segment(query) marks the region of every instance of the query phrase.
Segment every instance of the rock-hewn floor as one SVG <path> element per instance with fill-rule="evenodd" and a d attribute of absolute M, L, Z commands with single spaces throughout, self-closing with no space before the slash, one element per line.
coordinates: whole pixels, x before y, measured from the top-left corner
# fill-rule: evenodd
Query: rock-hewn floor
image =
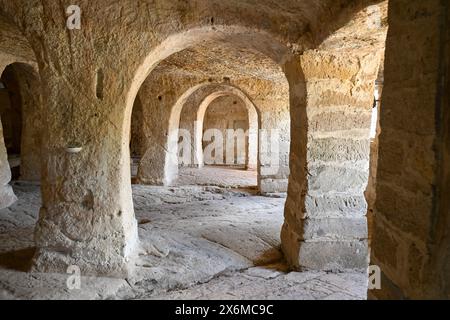
<path fill-rule="evenodd" d="M 32 235 L 40 203 L 39 186 L 27 183 L 15 183 L 14 189 L 20 200 L 9 209 L 0 210 L 0 299 L 366 299 L 366 275 L 358 273 L 329 274 L 320 272 L 286 273 L 279 249 L 279 234 L 283 219 L 284 199 L 260 197 L 244 192 L 214 187 L 196 187 L 192 186 L 168 188 L 141 186 L 133 186 L 136 216 L 139 222 L 139 233 L 142 246 L 134 275 L 126 280 L 119 279 L 83 277 L 81 290 L 68 290 L 66 283 L 69 275 L 59 274 L 41 274 L 24 272 L 33 253 Z"/>

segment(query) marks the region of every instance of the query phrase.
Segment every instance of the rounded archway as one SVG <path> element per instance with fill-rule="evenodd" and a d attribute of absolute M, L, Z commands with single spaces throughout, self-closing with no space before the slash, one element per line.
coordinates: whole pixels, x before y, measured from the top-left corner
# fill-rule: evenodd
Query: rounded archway
<path fill-rule="evenodd" d="M 203 122 L 207 108 L 212 102 L 220 97 L 231 95 L 242 101 L 247 111 L 249 128 L 248 133 L 249 142 L 248 147 L 248 152 L 249 156 L 246 164 L 249 168 L 258 170 L 258 130 L 259 126 L 258 111 L 256 107 L 249 97 L 238 88 L 225 84 L 216 84 L 207 83 L 195 86 L 186 91 L 178 100 L 172 109 L 169 122 L 164 171 L 164 181 L 166 185 L 170 185 L 176 178 L 179 170 L 179 157 L 180 121 L 183 109 L 189 98 L 201 89 L 206 90 L 202 101 L 194 110 L 193 116 L 190 120 L 186 119 L 189 127 L 183 134 L 184 139 L 193 140 L 186 143 L 189 148 L 192 142 L 193 147 L 189 151 L 188 161 L 192 165 L 198 167 L 203 167 Z"/>
<path fill-rule="evenodd" d="M 247 158 L 244 164 L 249 168 L 258 169 L 258 136 L 259 122 L 257 109 L 250 99 L 239 89 L 229 86 L 227 90 L 215 92 L 205 98 L 200 105 L 197 114 L 197 122 L 195 138 L 196 140 L 195 145 L 196 157 L 199 167 L 204 166 L 204 150 L 203 146 L 204 126 L 204 121 L 207 109 L 210 107 L 212 102 L 221 97 L 230 95 L 236 97 L 242 101 L 247 111 L 248 119 L 248 137 Z M 226 160 L 227 164 L 232 162 Z"/>
<path fill-rule="evenodd" d="M 160 64 L 174 56 L 198 45 L 211 47 L 211 43 L 224 45 L 225 50 L 232 48 L 238 52 L 251 51 L 266 59 L 262 64 L 272 64 L 275 70 L 273 75 L 268 75 L 267 80 L 271 81 L 278 76 L 285 85 L 285 89 L 269 93 L 270 99 L 260 95 L 259 98 L 264 108 L 260 112 L 259 127 L 267 129 L 266 140 L 271 140 L 275 151 L 271 154 L 271 149 L 266 150 L 260 158 L 261 170 L 260 188 L 263 193 L 283 192 L 287 190 L 289 171 L 290 125 L 289 111 L 290 107 L 289 96 L 293 98 L 292 102 L 297 105 L 303 103 L 305 88 L 298 90 L 302 84 L 301 80 L 294 84 L 297 88 L 290 93 L 287 76 L 292 79 L 302 79 L 300 64 L 296 62 L 290 63 L 294 60 L 290 48 L 279 41 L 270 34 L 238 26 L 217 26 L 212 30 L 208 27 L 196 28 L 169 37 L 158 46 L 145 60 L 137 70 L 134 79 L 127 96 L 127 109 L 125 119 L 124 136 L 129 137 L 129 131 L 132 106 L 136 96 L 142 89 L 144 82 Z M 176 178 L 178 170 L 178 157 L 176 145 L 179 141 L 178 132 L 172 128 L 179 128 L 179 116 L 187 100 L 198 91 L 214 82 L 211 77 L 203 83 L 192 85 L 184 91 L 170 107 L 172 111 L 168 120 L 168 125 L 155 124 L 159 131 L 164 131 L 166 136 L 150 143 L 140 162 L 137 181 L 147 184 L 158 184 L 169 185 Z M 166 94 L 154 93 L 157 108 L 166 101 Z M 163 165 L 160 159 L 154 159 L 154 155 L 165 153 Z M 230 77 L 223 77 L 224 84 L 230 84 Z M 129 161 L 129 148 L 126 149 L 126 158 L 122 161 Z M 258 162 L 253 158 L 250 162 L 251 167 Z M 269 132 L 279 127 L 283 128 L 278 132 Z M 246 103 L 249 99 L 238 93 Z M 152 136 L 159 135 L 154 127 Z M 282 135 L 279 139 L 273 139 L 278 133 Z M 198 164 L 199 157 L 194 157 L 194 162 Z M 123 173 L 126 177 L 130 175 L 128 167 L 127 172 Z M 254 74 L 258 75 L 262 71 L 256 70 Z M 264 88 L 270 90 L 268 86 L 264 83 Z M 296 72 L 300 76 L 292 77 Z M 195 137 L 191 140 L 195 144 Z M 160 142 L 167 139 L 167 143 Z M 154 136 L 149 138 L 154 141 Z"/>
<path fill-rule="evenodd" d="M 0 111 L 3 128 L 3 135 L 5 146 L 7 150 L 9 163 L 11 168 L 13 180 L 36 181 L 40 181 L 41 169 L 40 165 L 41 145 L 41 92 L 39 76 L 36 70 L 32 65 L 17 62 L 9 65 L 5 68 L 1 78 L 2 88 L 1 87 L 2 100 L 0 106 Z"/>
<path fill-rule="evenodd" d="M 0 14 L 0 36 L 2 40 L 0 46 L 0 122 L 0 208 L 7 207 L 14 203 L 17 199 L 13 192 L 9 183 L 13 180 L 39 181 L 41 174 L 41 110 L 41 82 L 36 57 L 28 41 L 12 21 Z"/>
<path fill-rule="evenodd" d="M 145 124 L 156 134 L 151 134 L 152 142 L 140 163 L 138 176 L 140 181 L 168 185 L 176 178 L 178 171 L 178 153 L 180 118 L 188 103 L 194 122 L 202 123 L 206 111 L 211 102 L 220 97 L 231 94 L 243 101 L 249 114 L 249 119 L 252 124 L 251 135 L 259 137 L 258 129 L 266 129 L 265 141 L 251 147 L 263 152 L 249 160 L 249 165 L 257 167 L 259 174 L 259 191 L 264 194 L 286 192 L 288 183 L 289 171 L 289 156 L 291 144 L 298 149 L 299 156 L 294 159 L 296 167 L 303 168 L 302 162 L 307 160 L 301 155 L 306 155 L 306 130 L 301 130 L 295 136 L 296 144 L 291 139 L 291 128 L 290 117 L 295 116 L 296 122 L 295 127 L 307 128 L 307 120 L 305 107 L 306 91 L 299 59 L 292 54 L 290 48 L 268 34 L 240 27 L 232 28 L 218 26 L 215 31 L 208 28 L 195 29 L 169 37 L 148 56 L 135 73 L 134 79 L 127 96 L 127 105 L 123 130 L 127 141 L 121 144 L 127 147 L 121 151 L 122 162 L 126 164 L 121 167 L 122 181 L 129 181 L 129 132 L 132 106 L 137 94 L 151 101 L 153 114 L 143 115 L 144 119 L 152 119 L 152 123 Z M 171 71 L 153 83 L 146 81 L 146 77 L 154 77 L 152 71 L 159 65 L 179 52 L 200 45 L 211 47 L 209 40 L 225 49 L 234 48 L 239 53 L 247 51 L 257 52 L 258 57 L 265 56 L 264 64 L 270 62 L 276 72 L 267 75 L 256 69 L 254 75 L 265 77 L 260 84 L 254 85 L 252 89 L 261 91 L 256 100 L 240 86 L 249 80 L 244 78 L 240 83 L 225 74 L 215 77 L 205 77 L 203 82 L 195 82 L 188 77 L 185 83 L 176 81 L 171 78 L 177 71 Z M 152 174 L 158 171 L 156 177 L 145 178 L 142 174 L 147 167 Z M 129 192 L 131 202 L 131 183 L 121 189 L 124 196 Z M 194 132 L 196 137 L 203 136 L 202 127 L 198 125 Z M 200 150 L 201 140 L 197 138 L 192 141 L 196 150 Z M 273 90 L 273 80 L 278 81 L 280 73 L 282 85 Z M 199 164 L 203 163 L 201 153 L 196 153 L 194 159 Z M 164 154 L 164 162 L 151 156 Z M 154 90 L 161 82 L 163 90 Z"/>

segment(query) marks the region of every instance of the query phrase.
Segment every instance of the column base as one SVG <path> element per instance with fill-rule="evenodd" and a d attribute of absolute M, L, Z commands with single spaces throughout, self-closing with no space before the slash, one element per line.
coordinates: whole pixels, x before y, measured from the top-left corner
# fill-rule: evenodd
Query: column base
<path fill-rule="evenodd" d="M 282 242 L 282 248 L 286 259 L 291 268 L 298 271 L 311 270 L 329 271 L 336 272 L 352 270 L 366 272 L 369 264 L 368 243 L 368 239 L 358 240 L 360 239 L 350 240 L 303 240 L 302 237 L 290 229 L 289 225 L 285 223 L 281 234 Z"/>
<path fill-rule="evenodd" d="M 37 224 L 35 232 L 35 241 L 37 248 L 32 264 L 32 271 L 47 273 L 67 273 L 69 267 L 75 266 L 79 268 L 82 276 L 104 276 L 122 278 L 127 278 L 132 271 L 138 247 L 137 221 L 130 216 L 123 217 L 121 212 L 118 216 L 90 222 L 88 218 L 76 220 L 72 215 L 59 219 L 52 220 L 46 209 L 42 208 L 40 214 L 40 219 Z"/>
<path fill-rule="evenodd" d="M 103 276 L 115 278 L 128 278 L 133 272 L 134 263 L 134 258 L 130 257 L 114 256 L 106 256 L 102 253 L 97 254 L 92 252 L 88 257 L 77 254 L 74 255 L 49 249 L 37 249 L 35 256 L 32 262 L 32 267 L 30 271 L 42 273 L 58 273 L 63 274 L 68 273 L 70 267 L 74 266 L 78 267 L 81 273 L 81 276 Z M 83 255 L 87 255 L 85 251 Z"/>
<path fill-rule="evenodd" d="M 16 196 L 13 191 L 12 187 L 9 185 L 3 185 L 5 186 L 0 186 L 0 209 L 3 209 L 8 207 L 15 203 L 18 200 Z"/>

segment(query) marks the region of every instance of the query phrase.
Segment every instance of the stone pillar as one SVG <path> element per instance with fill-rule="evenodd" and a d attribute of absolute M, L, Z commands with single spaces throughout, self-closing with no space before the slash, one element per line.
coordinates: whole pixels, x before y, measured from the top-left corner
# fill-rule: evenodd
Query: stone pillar
<path fill-rule="evenodd" d="M 291 242 L 287 249 L 290 264 L 295 268 L 329 270 L 366 269 L 368 264 L 367 222 L 366 218 L 367 206 L 364 195 L 369 176 L 370 132 L 375 80 L 378 72 L 380 53 L 370 53 L 354 54 L 323 51 L 308 51 L 303 54 L 301 61 L 307 84 L 307 122 L 308 133 L 307 140 L 298 142 L 306 145 L 306 153 L 307 181 L 302 182 L 297 192 L 303 193 L 305 197 L 289 200 L 287 204 L 288 218 L 284 228 L 285 239 L 290 239 L 287 243 Z M 302 147 L 297 145 L 295 153 Z M 299 252 L 292 252 L 294 247 Z"/>
<path fill-rule="evenodd" d="M 168 179 L 165 167 L 168 150 L 167 147 L 169 131 L 169 121 L 171 109 L 169 102 L 173 99 L 165 95 L 159 95 L 155 92 L 161 83 L 157 82 L 145 81 L 139 92 L 139 96 L 142 106 L 143 139 L 142 143 L 144 152 L 139 164 L 138 175 L 138 182 L 151 185 L 164 185 L 170 183 L 172 179 Z"/>
<path fill-rule="evenodd" d="M 180 120 L 180 114 L 183 108 L 184 104 L 196 87 L 192 79 L 181 79 L 169 74 L 166 75 L 155 72 L 150 74 L 140 88 L 139 95 L 141 99 L 143 114 L 143 132 L 144 138 L 143 145 L 144 153 L 139 165 L 138 176 L 138 183 L 157 185 L 169 185 L 177 178 L 178 170 L 177 156 L 178 132 Z"/>
<path fill-rule="evenodd" d="M 7 150 L 4 141 L 3 131 L 3 127 L 0 120 L 0 209 L 8 207 L 18 200 L 9 184 L 11 180 L 11 173 L 10 166 L 8 160 Z M 8 62 L 3 62 L 0 55 L 0 75 L 2 74 Z"/>
<path fill-rule="evenodd" d="M 381 267 L 381 290 L 369 290 L 369 297 L 380 299 L 428 299 L 432 298 L 447 299 L 450 294 L 449 262 L 450 258 L 449 218 L 450 166 L 450 149 L 449 66 L 449 1 L 432 0 L 428 1 L 412 0 L 389 1 L 389 28 L 386 50 L 385 77 L 380 122 L 379 153 L 371 264 Z"/>
<path fill-rule="evenodd" d="M 68 266 L 74 265 L 80 267 L 82 275 L 103 275 L 123 277 L 128 273 L 128 262 L 133 256 L 137 243 L 137 224 L 134 217 L 129 160 L 129 131 L 131 119 L 131 106 L 129 115 L 126 114 L 126 97 L 118 87 L 123 80 L 118 80 L 114 73 L 103 66 L 96 68 L 93 63 L 84 64 L 73 62 L 70 68 L 66 66 L 58 70 L 50 68 L 41 71 L 41 80 L 43 91 L 43 104 L 45 112 L 43 119 L 43 140 L 42 205 L 35 231 L 35 242 L 37 250 L 33 265 L 37 272 L 66 272 Z M 102 92 L 101 86 L 109 89 Z M 58 72 L 65 72 L 63 78 Z M 103 76 L 98 77 L 99 69 Z M 78 79 L 73 82 L 66 79 Z"/>
<path fill-rule="evenodd" d="M 283 105 L 279 106 L 279 102 L 275 101 L 264 101 L 272 108 L 266 108 L 267 111 L 262 111 L 260 114 L 259 153 L 260 175 L 258 175 L 260 190 L 261 194 L 279 193 L 286 192 L 288 188 L 289 170 L 290 134 L 290 117 L 288 105 Z M 264 110 L 264 106 L 262 102 L 257 106 L 262 105 L 261 109 Z M 274 111 L 279 107 L 278 111 Z"/>

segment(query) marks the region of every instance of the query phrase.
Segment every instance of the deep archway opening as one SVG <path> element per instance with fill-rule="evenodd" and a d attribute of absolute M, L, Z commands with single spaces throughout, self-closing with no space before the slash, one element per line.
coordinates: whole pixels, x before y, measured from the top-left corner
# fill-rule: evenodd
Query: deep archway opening
<path fill-rule="evenodd" d="M 29 42 L 12 20 L 0 13 L 0 162 L 0 221 L 9 221 L 6 225 L 2 224 L 0 238 L 1 245 L 0 252 L 0 267 L 15 271 L 29 271 L 31 267 L 36 248 L 34 240 L 34 232 L 41 202 L 41 192 L 39 183 L 41 178 L 41 133 L 42 129 L 41 118 L 41 80 L 34 52 Z M 19 231 L 12 226 L 21 226 Z"/>
<path fill-rule="evenodd" d="M 178 51 L 168 54 L 149 71 L 146 79 L 139 81 L 143 85 L 135 90 L 144 107 L 143 122 L 145 147 L 138 166 L 136 182 L 153 185 L 171 185 L 178 177 L 180 159 L 179 144 L 183 141 L 193 146 L 188 152 L 183 152 L 183 158 L 189 159 L 187 166 L 203 167 L 203 142 L 199 142 L 198 137 L 204 137 L 197 124 L 202 124 L 205 111 L 208 104 L 204 101 L 217 90 L 230 90 L 243 100 L 247 108 L 253 108 L 250 113 L 253 126 L 249 132 L 253 136 L 252 141 L 263 139 L 265 143 L 250 143 L 252 158 L 248 159 L 247 167 L 258 171 L 258 189 L 262 194 L 286 193 L 289 172 L 290 126 L 290 100 L 289 84 L 282 66 L 291 59 L 289 49 L 278 43 L 267 35 L 257 34 L 256 38 L 248 42 L 247 35 L 229 33 L 224 28 L 224 34 L 195 29 L 188 32 L 185 39 L 174 37 L 173 41 L 180 42 L 187 41 L 184 48 L 178 44 Z M 180 123 L 184 118 L 188 118 L 189 137 L 180 136 Z M 300 67 L 293 64 L 287 72 L 292 73 Z M 254 65 L 241 63 L 246 60 L 259 61 Z M 302 91 L 295 91 L 294 95 L 299 96 L 303 95 Z M 191 33 L 198 33 L 198 39 L 193 38 Z M 295 98 L 295 103 L 301 103 L 302 98 Z"/>
<path fill-rule="evenodd" d="M 381 84 L 375 79 L 379 55 L 384 44 L 382 38 L 386 28 L 384 6 L 373 5 L 360 12 L 321 44 L 320 35 L 316 37 L 315 32 L 326 34 L 328 25 L 310 24 L 292 37 L 294 43 L 287 38 L 279 43 L 271 36 L 258 31 L 214 25 L 231 21 L 218 16 L 207 19 L 214 27 L 195 29 L 171 36 L 159 46 L 140 48 L 140 54 L 153 50 L 146 59 L 137 56 L 123 63 L 131 68 L 123 72 L 103 66 L 85 79 L 93 80 L 96 87 L 88 104 L 111 116 L 100 133 L 114 138 L 102 143 L 100 134 L 83 146 L 88 153 L 70 156 L 67 169 L 61 165 L 60 153 L 54 152 L 46 164 L 56 182 L 47 185 L 47 202 L 41 212 L 49 217 L 45 222 L 64 215 L 53 230 L 58 234 L 59 222 L 75 241 L 51 248 L 65 258 L 74 247 L 75 256 L 91 265 L 84 253 L 92 249 L 95 263 L 102 260 L 97 251 L 114 248 L 119 266 L 134 248 L 134 221 L 129 180 L 128 160 L 132 158 L 131 175 L 138 183 L 149 184 L 149 188 L 138 186 L 137 215 L 144 234 L 143 243 L 156 246 L 145 249 L 166 262 L 176 255 L 178 265 L 189 261 L 176 244 L 188 242 L 196 248 L 190 254 L 200 260 L 211 257 L 194 246 L 204 240 L 212 246 L 203 251 L 213 255 L 222 249 L 210 244 L 239 249 L 244 257 L 255 263 L 257 257 L 248 252 L 250 238 L 245 234 L 269 235 L 261 229 L 271 228 L 268 240 L 260 237 L 258 255 L 268 246 L 277 247 L 281 219 L 275 223 L 256 215 L 272 205 L 278 209 L 283 200 L 274 205 L 261 198 L 252 198 L 252 205 L 234 194 L 222 211 L 207 201 L 227 201 L 225 191 L 210 187 L 212 182 L 195 183 L 195 189 L 173 187 L 172 183 L 180 173 L 180 158 L 185 158 L 187 148 L 180 152 L 183 111 L 188 113 L 189 148 L 187 166 L 203 169 L 218 165 L 217 154 L 226 154 L 227 143 L 211 152 L 212 163 L 205 161 L 207 145 L 217 139 L 203 140 L 209 129 L 251 129 L 242 123 L 251 120 L 242 118 L 236 109 L 225 125 L 219 124 L 216 118 L 227 118 L 224 114 L 214 117 L 214 104 L 233 94 L 223 89 L 227 86 L 237 88 L 254 104 L 258 114 L 258 128 L 281 130 L 277 166 L 272 166 L 270 157 L 274 152 L 258 148 L 256 167 L 261 194 L 274 196 L 286 189 L 289 173 L 289 199 L 285 211 L 283 249 L 291 267 L 298 270 L 311 269 L 338 271 L 354 268 L 361 270 L 367 267 L 367 246 L 371 233 L 367 233 L 367 209 L 372 210 L 363 196 L 368 176 L 376 172 L 374 140 L 375 126 L 377 110 L 372 107 L 372 90 Z M 421 139 L 401 141 L 396 126 L 405 126 L 404 120 L 392 108 L 385 115 L 384 165 L 381 172 L 385 180 L 379 191 L 386 203 L 379 201 L 379 208 L 387 214 L 378 219 L 378 258 L 395 261 L 403 252 L 385 256 L 383 246 L 397 236 L 398 227 L 417 227 L 407 210 L 409 203 L 400 195 L 390 198 L 402 185 L 389 189 L 398 180 L 414 192 L 416 176 L 404 182 L 391 175 L 403 172 L 398 168 L 426 156 L 414 153 L 422 143 Z M 118 237 L 100 247 L 89 238 L 93 226 L 100 226 L 97 241 L 102 238 L 103 227 L 114 226 L 106 231 Z M 12 142 L 9 123 L 5 123 L 5 145 L 11 155 L 23 152 Z M 126 87 L 135 70 L 139 69 L 127 97 L 129 102 L 137 95 L 132 113 L 130 102 L 123 114 Z M 238 143 L 234 147 L 235 155 L 227 165 L 238 166 L 243 158 L 247 168 L 254 164 L 249 157 L 239 157 Z M 230 221 L 225 214 L 236 212 L 238 202 L 242 220 Z M 161 205 L 145 212 L 142 202 Z M 84 217 L 89 215 L 99 219 L 85 225 Z M 404 209 L 404 220 L 390 215 Z M 67 85 L 74 92 L 83 92 L 75 83 Z M 390 80 L 394 79 L 395 68 L 391 57 Z M 71 102 L 61 98 L 61 106 L 70 109 Z M 83 176 L 83 161 L 89 165 L 89 172 Z M 152 225 L 165 227 L 166 234 L 160 233 Z M 84 117 L 74 118 L 82 130 Z M 291 32 L 288 22 L 279 34 Z M 88 239 L 77 239 L 79 228 Z M 414 106 L 405 93 L 405 105 Z M 239 232 L 234 229 L 236 221 L 241 222 Z M 191 238 L 177 238 L 185 231 Z M 389 219 L 395 228 L 385 228 Z M 190 203 L 203 200 L 202 207 Z M 392 86 L 389 99 L 397 93 Z M 78 67 L 75 54 L 72 67 Z M 286 85 L 279 86 L 280 75 Z M 4 88 L 12 86 L 5 79 Z M 162 33 L 154 39 L 165 39 Z M 398 72 L 406 66 L 399 63 Z M 117 87 L 107 85 L 117 81 Z M 220 257 L 213 262 L 223 263 Z M 410 156 L 404 160 L 402 152 Z M 172 223 L 164 225 L 164 218 Z M 425 246 L 418 246 L 422 254 Z M 59 71 L 64 74 L 64 63 Z M 158 190 L 154 185 L 165 185 Z M 236 102 L 244 99 L 237 95 Z M 246 65 L 259 65 L 255 69 Z M 88 83 L 84 89 L 94 87 Z M 395 203 L 388 207 L 389 199 Z M 55 141 L 59 148 L 62 141 Z"/>
<path fill-rule="evenodd" d="M 182 161 L 179 165 L 179 178 L 174 182 L 178 185 L 196 184 L 203 185 L 213 185 L 225 187 L 244 188 L 258 190 L 258 115 L 255 106 L 247 99 L 243 99 L 229 92 L 216 91 L 204 99 L 198 108 L 196 121 L 194 126 L 196 134 L 192 152 L 185 151 L 187 147 L 179 148 L 179 152 L 187 152 L 188 156 L 178 153 L 178 158 Z M 189 115 L 181 114 L 180 130 L 189 130 L 190 125 L 188 119 Z M 196 160 L 194 164 L 190 163 L 193 152 Z"/>
<path fill-rule="evenodd" d="M 11 176 L 12 180 L 32 181 L 36 182 L 40 181 L 41 171 L 41 124 L 42 120 L 41 107 L 41 92 L 39 76 L 34 66 L 24 63 L 20 63 L 16 62 L 9 65 L 5 68 L 1 76 L 1 80 L 0 90 L 1 98 L 0 112 L 3 129 L 3 139 L 8 157 L 8 161 L 11 169 Z"/>
<path fill-rule="evenodd" d="M 0 117 L 2 128 L 1 144 L 3 145 L 4 151 L 1 156 L 5 159 L 2 163 L 3 176 L 10 182 L 14 183 L 19 181 L 37 183 L 40 181 L 41 171 L 41 92 L 39 76 L 34 66 L 24 63 L 15 62 L 5 67 L 0 79 Z"/>
<path fill-rule="evenodd" d="M 11 180 L 14 181 L 20 179 L 21 152 L 22 136 L 22 104 L 19 84 L 12 66 L 6 67 L 0 79 L 0 117 L 3 129 L 3 135 L 4 143 L 7 153 L 8 162 L 11 170 Z"/>
<path fill-rule="evenodd" d="M 228 253 L 235 251 L 237 255 L 231 258 L 224 256 L 217 261 L 217 267 L 223 264 L 241 264 L 234 259 L 239 256 L 246 260 L 245 264 L 265 266 L 280 263 L 285 267 L 282 256 L 280 235 L 289 174 L 289 157 L 291 142 L 291 106 L 294 105 L 294 114 L 300 115 L 305 111 L 300 109 L 304 101 L 304 90 L 300 65 L 291 55 L 290 49 L 264 34 L 232 33 L 224 29 L 224 33 L 205 30 L 191 30 L 185 35 L 178 35 L 168 39 L 160 48 L 177 48 L 176 52 L 168 53 L 149 64 L 150 68 L 142 73 L 147 78 L 139 78 L 139 87 L 132 86 L 137 98 L 129 110 L 132 122 L 139 123 L 142 129 L 141 135 L 144 146 L 139 157 L 139 165 L 133 187 L 138 222 L 150 228 L 158 225 L 158 216 L 153 213 L 162 210 L 151 202 L 144 202 L 145 192 L 168 212 L 163 223 L 171 222 L 175 237 L 198 236 L 210 243 L 229 248 Z M 235 138 L 234 153 L 228 166 L 226 157 L 227 143 L 222 140 L 219 147 L 212 151 L 213 162 L 205 154 L 210 143 L 217 141 L 206 133 L 211 130 L 223 133 L 228 129 L 247 131 L 243 146 L 243 156 L 239 158 L 238 142 Z M 182 221 L 172 221 L 171 214 L 178 215 L 177 196 L 183 194 L 183 209 L 190 213 L 184 219 L 184 228 L 179 230 L 177 226 Z M 185 169 L 198 171 L 203 181 L 195 179 L 179 183 Z M 233 183 L 233 175 L 241 180 L 242 173 L 249 173 L 251 181 L 242 188 L 240 183 Z M 136 124 L 131 124 L 131 158 L 135 149 L 133 145 Z M 210 249 L 197 250 L 194 256 L 201 256 L 208 253 Z M 290 80 L 295 86 L 295 90 L 290 90 Z M 221 183 L 220 173 L 224 175 L 225 183 Z M 223 255 L 219 248 L 213 255 Z M 217 154 L 221 154 L 221 161 L 217 161 Z M 275 196 L 268 197 L 262 196 L 258 193 Z M 190 220 L 199 222 L 191 226 Z M 153 231 L 157 234 L 163 227 Z M 143 112 L 137 111 L 140 104 Z M 195 38 L 191 35 L 198 32 Z M 210 173 L 213 179 L 205 174 Z"/>

